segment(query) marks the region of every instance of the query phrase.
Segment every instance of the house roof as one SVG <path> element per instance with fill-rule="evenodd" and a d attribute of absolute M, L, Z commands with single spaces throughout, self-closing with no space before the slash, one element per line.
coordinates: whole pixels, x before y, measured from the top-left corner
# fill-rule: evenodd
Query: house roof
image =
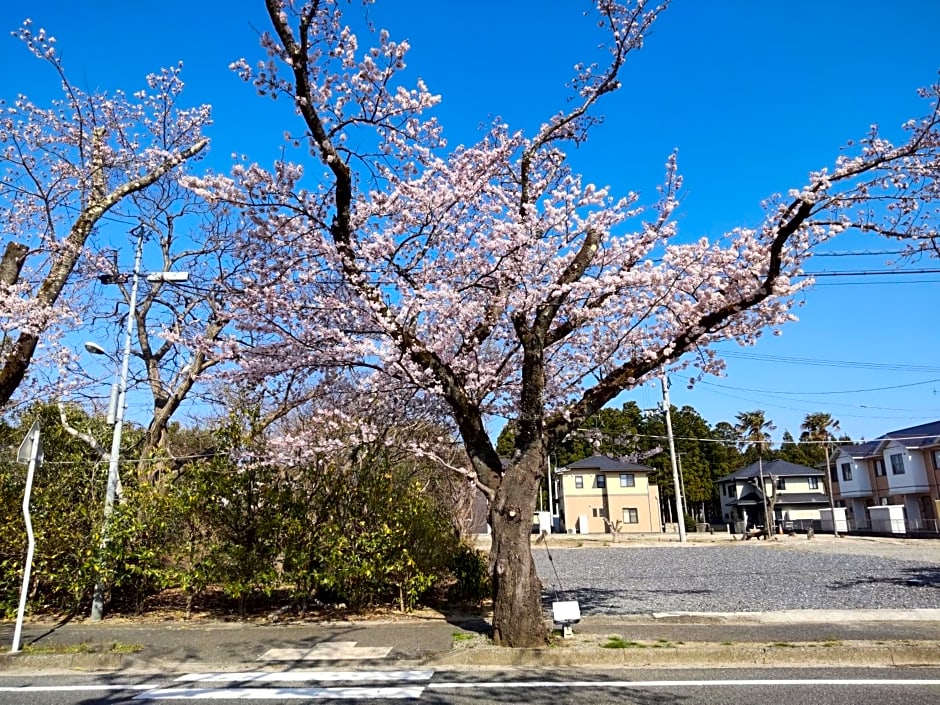
<path fill-rule="evenodd" d="M 562 473 L 567 471 L 580 470 L 595 470 L 603 472 L 643 472 L 648 473 L 653 471 L 653 468 L 622 460 L 615 459 L 602 455 L 593 455 L 589 457 L 564 466 L 556 472 Z"/>
<path fill-rule="evenodd" d="M 940 444 L 940 420 L 892 431 L 891 431 L 871 441 L 859 444 L 839 446 L 838 450 L 846 453 L 855 458 L 868 458 L 880 454 L 886 444 L 893 440 L 900 442 L 907 448 L 922 448 Z"/>
<path fill-rule="evenodd" d="M 759 478 L 762 473 L 766 479 L 771 475 L 777 477 L 820 476 L 824 474 L 821 470 L 782 460 L 772 460 L 768 461 L 758 461 L 736 471 L 719 479 L 718 482 L 722 482 L 734 480 Z"/>
<path fill-rule="evenodd" d="M 904 441 L 906 446 L 911 447 L 921 447 L 933 445 L 940 443 L 940 420 L 931 422 L 890 432 L 881 437 L 887 439 Z"/>

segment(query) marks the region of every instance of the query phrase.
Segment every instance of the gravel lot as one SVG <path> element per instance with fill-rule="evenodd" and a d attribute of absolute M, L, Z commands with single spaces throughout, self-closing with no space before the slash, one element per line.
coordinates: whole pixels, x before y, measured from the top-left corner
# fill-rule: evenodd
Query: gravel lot
<path fill-rule="evenodd" d="M 802 536 L 779 541 L 702 543 L 655 545 L 631 542 L 608 546 L 567 548 L 557 542 L 532 546 L 547 604 L 556 599 L 578 599 L 583 615 L 647 614 L 654 612 L 733 612 L 802 609 L 883 609 L 940 608 L 940 541 L 867 540 L 850 538 L 807 541 Z"/>

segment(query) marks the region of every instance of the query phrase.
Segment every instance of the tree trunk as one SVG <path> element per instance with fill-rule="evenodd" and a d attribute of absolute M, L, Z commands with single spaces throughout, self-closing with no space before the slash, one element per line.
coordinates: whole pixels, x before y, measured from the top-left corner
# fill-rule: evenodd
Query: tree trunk
<path fill-rule="evenodd" d="M 496 645 L 521 648 L 541 647 L 548 643 L 548 632 L 541 602 L 542 585 L 536 571 L 531 549 L 532 522 L 537 502 L 540 472 L 539 458 L 525 458 L 508 470 L 498 491 L 490 513 L 492 532 L 491 560 L 493 588 L 493 640 Z"/>
<path fill-rule="evenodd" d="M 11 286 L 17 283 L 21 271 L 29 248 L 22 244 L 11 241 L 8 243 L 0 260 L 0 284 Z"/>

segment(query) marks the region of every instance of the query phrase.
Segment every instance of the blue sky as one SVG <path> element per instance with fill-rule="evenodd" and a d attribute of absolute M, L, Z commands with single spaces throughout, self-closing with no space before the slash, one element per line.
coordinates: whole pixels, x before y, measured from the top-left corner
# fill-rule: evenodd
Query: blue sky
<path fill-rule="evenodd" d="M 899 136 L 899 123 L 926 110 L 915 90 L 936 80 L 940 62 L 940 3 L 906 0 L 885 3 L 874 0 L 766 0 L 677 1 L 659 20 L 643 51 L 633 56 L 622 76 L 624 87 L 601 106 L 606 120 L 572 159 L 590 181 L 611 185 L 616 194 L 638 189 L 652 200 L 668 154 L 677 147 L 686 191 L 678 222 L 684 237 L 714 236 L 734 226 L 757 224 L 761 198 L 800 185 L 807 171 L 830 164 L 844 141 L 862 136 L 870 124 L 878 122 L 889 136 Z M 883 432 L 940 418 L 940 363 L 934 353 L 940 341 L 932 312 L 940 287 L 940 275 L 822 277 L 796 312 L 801 320 L 752 348 L 722 345 L 730 353 L 727 376 L 687 390 L 681 375 L 673 378 L 672 403 L 693 405 L 712 425 L 745 410 L 764 409 L 780 436 L 786 428 L 796 435 L 805 414 L 825 410 L 841 421 L 842 430 L 853 438 L 871 438 Z M 27 15 L 55 36 L 72 81 L 87 88 L 135 90 L 147 73 L 183 60 L 188 101 L 215 107 L 211 165 L 225 170 L 231 151 L 245 152 L 264 164 L 277 155 L 280 133 L 295 126 L 287 106 L 258 98 L 226 68 L 236 58 L 258 59 L 257 30 L 267 28 L 262 1 L 140 3 L 40 0 L 27 12 L 11 2 L 0 7 L 0 28 L 13 31 Z M 452 144 L 474 141 L 478 126 L 497 115 L 516 128 L 532 128 L 561 107 L 573 63 L 591 58 L 598 37 L 574 0 L 477 0 L 472 3 L 446 3 L 429 0 L 382 0 L 368 10 L 375 24 L 412 43 L 408 69 L 444 97 L 438 113 Z M 0 96 L 9 98 L 21 91 L 36 100 L 55 94 L 55 77 L 13 38 L 0 37 Z M 809 270 L 886 270 L 890 255 L 819 257 Z M 831 248 L 840 252 L 893 251 L 897 244 L 849 235 Z M 655 406 L 661 395 L 657 385 L 630 394 L 643 408 Z"/>

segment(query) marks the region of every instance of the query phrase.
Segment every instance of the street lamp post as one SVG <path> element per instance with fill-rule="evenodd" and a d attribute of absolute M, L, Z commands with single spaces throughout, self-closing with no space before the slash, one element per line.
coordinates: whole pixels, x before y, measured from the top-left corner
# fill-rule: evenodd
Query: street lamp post
<path fill-rule="evenodd" d="M 116 377 L 112 387 L 109 405 L 109 421 L 113 421 L 112 443 L 109 460 L 100 546 L 102 553 L 108 542 L 109 526 L 119 479 L 120 451 L 126 402 L 127 385 L 138 290 L 145 230 L 144 225 L 139 225 L 130 231 L 137 239 L 131 289 L 120 372 Z M 102 573 L 99 568 L 94 589 L 90 620 L 99 621 L 103 618 L 104 606 L 104 581 Z M 147 275 L 147 280 L 151 282 L 174 282 L 185 281 L 188 277 L 188 272 L 158 272 Z M 93 343 L 85 343 L 86 350 L 95 354 L 106 354 L 103 348 Z"/>

